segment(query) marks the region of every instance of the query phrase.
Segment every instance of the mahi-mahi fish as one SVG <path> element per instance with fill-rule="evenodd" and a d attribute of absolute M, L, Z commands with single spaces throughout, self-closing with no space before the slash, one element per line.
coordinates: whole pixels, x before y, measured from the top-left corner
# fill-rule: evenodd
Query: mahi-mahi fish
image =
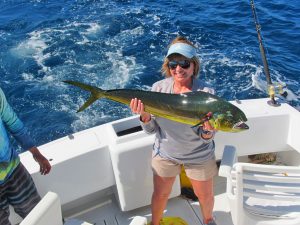
<path fill-rule="evenodd" d="M 78 87 L 91 93 L 89 99 L 81 106 L 77 112 L 83 111 L 85 109 L 98 99 L 103 98 L 107 98 L 114 101 L 128 105 L 130 105 L 131 100 L 134 98 L 140 99 L 144 104 L 144 110 L 155 116 L 190 125 L 192 126 L 201 125 L 207 120 L 213 125 L 216 130 L 228 132 L 237 132 L 249 129 L 249 128 L 246 124 L 247 119 L 243 111 L 229 102 L 215 95 L 202 91 L 182 93 L 183 94 L 173 94 L 140 90 L 126 89 L 120 89 L 104 90 L 94 86 L 75 81 L 66 80 L 64 82 Z"/>

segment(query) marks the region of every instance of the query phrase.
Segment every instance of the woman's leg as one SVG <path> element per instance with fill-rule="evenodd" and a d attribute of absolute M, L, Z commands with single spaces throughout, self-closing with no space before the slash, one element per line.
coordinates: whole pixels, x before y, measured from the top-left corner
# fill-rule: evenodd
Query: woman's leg
<path fill-rule="evenodd" d="M 206 181 L 199 181 L 191 179 L 190 180 L 192 184 L 195 195 L 197 196 L 199 201 L 200 207 L 201 213 L 202 211 L 203 219 L 204 223 L 206 224 L 211 220 L 213 219 L 213 215 L 212 215 L 214 204 L 213 182 L 213 181 L 212 177 L 211 179 L 210 179 Z"/>
<path fill-rule="evenodd" d="M 169 195 L 170 195 L 172 188 L 174 182 L 176 177 L 161 177 L 157 175 L 154 174 L 153 177 L 154 186 L 154 190 L 152 196 L 151 211 L 152 209 L 152 225 L 159 225 L 159 223 L 162 218 L 163 212 L 166 207 Z"/>

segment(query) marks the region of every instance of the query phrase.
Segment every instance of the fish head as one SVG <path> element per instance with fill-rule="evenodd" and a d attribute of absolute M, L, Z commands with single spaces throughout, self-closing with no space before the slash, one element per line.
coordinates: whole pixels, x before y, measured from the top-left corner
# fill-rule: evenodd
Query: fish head
<path fill-rule="evenodd" d="M 210 122 L 214 127 L 217 130 L 228 132 L 239 132 L 244 131 L 249 129 L 249 126 L 245 123 L 247 119 L 245 115 L 240 109 L 233 111 L 229 110 L 221 113 L 214 113 L 210 121 Z"/>

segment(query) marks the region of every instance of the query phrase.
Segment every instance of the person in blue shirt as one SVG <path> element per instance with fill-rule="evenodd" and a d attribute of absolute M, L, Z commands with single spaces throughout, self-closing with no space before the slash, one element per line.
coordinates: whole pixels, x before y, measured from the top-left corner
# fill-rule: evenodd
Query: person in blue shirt
<path fill-rule="evenodd" d="M 9 204 L 13 207 L 16 213 L 20 215 L 23 219 L 31 211 L 40 200 L 41 198 L 29 173 L 20 161 L 19 154 L 10 142 L 9 135 L 15 138 L 24 151 L 29 150 L 32 154 L 33 157 L 40 167 L 40 174 L 45 175 L 51 171 L 51 166 L 49 162 L 40 152 L 29 135 L 27 129 L 8 103 L 4 93 L 0 87 L 0 225 L 7 225 L 11 224 L 9 221 Z"/>

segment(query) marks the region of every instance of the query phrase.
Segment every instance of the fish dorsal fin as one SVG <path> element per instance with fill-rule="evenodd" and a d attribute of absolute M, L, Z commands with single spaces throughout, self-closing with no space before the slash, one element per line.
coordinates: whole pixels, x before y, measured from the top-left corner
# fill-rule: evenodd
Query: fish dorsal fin
<path fill-rule="evenodd" d="M 199 90 L 200 91 L 192 91 L 188 92 L 180 93 L 180 95 L 192 96 L 199 95 L 213 95 L 208 92 L 203 91 Z"/>
<path fill-rule="evenodd" d="M 216 95 L 213 94 L 208 92 L 199 90 L 200 91 L 196 91 L 188 92 L 180 94 L 181 95 L 185 95 L 187 97 L 205 97 L 210 99 L 210 101 L 224 101 L 224 100 Z"/>

